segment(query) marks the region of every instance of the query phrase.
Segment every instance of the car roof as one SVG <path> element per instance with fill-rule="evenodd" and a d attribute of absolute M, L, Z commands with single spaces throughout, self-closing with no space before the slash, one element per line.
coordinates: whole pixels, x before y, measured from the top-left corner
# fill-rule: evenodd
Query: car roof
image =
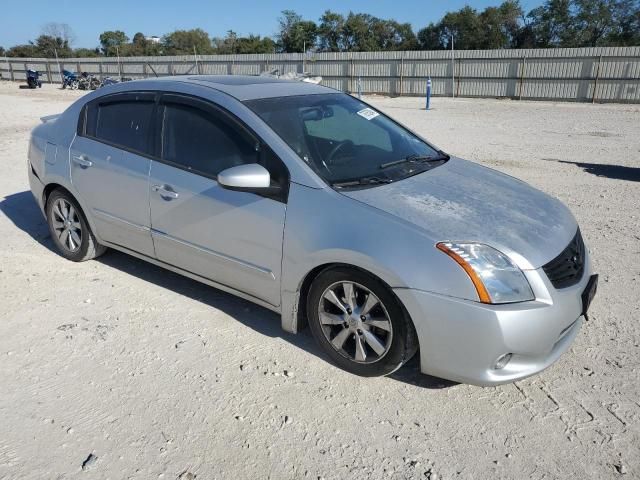
<path fill-rule="evenodd" d="M 283 79 L 274 76 L 242 75 L 198 75 L 196 76 L 180 76 L 164 77 L 148 80 L 161 82 L 169 80 L 209 87 L 225 93 L 241 101 L 257 99 L 288 96 L 339 93 L 334 89 L 302 81 Z"/>

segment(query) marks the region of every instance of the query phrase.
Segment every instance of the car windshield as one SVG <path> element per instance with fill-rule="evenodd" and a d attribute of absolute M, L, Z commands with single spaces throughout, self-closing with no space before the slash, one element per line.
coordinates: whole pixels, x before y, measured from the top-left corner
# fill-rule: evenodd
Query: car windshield
<path fill-rule="evenodd" d="M 245 104 L 264 120 L 288 145 L 328 183 L 338 188 L 359 188 L 397 181 L 435 167 L 445 162 L 448 157 L 384 115 L 366 104 L 347 94 L 330 94 L 295 96 L 261 99 L 246 101 Z"/>

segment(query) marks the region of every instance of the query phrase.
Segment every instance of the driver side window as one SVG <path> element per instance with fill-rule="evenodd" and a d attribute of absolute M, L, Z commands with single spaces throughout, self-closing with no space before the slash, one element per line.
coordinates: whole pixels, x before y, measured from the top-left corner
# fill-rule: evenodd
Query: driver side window
<path fill-rule="evenodd" d="M 223 170 L 234 166 L 256 162 L 258 158 L 255 144 L 239 132 L 235 125 L 214 112 L 179 103 L 166 103 L 164 107 L 162 134 L 162 159 L 187 170 L 207 176 L 214 177 Z"/>

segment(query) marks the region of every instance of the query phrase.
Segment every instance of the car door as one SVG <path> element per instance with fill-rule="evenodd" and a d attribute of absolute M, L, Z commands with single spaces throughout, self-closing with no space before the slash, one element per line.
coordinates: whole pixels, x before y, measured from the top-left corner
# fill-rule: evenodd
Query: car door
<path fill-rule="evenodd" d="M 183 95 L 167 94 L 160 99 L 158 114 L 162 133 L 159 139 L 159 159 L 152 162 L 150 177 L 151 230 L 157 259 L 250 295 L 277 307 L 280 303 L 280 285 L 283 233 L 285 218 L 288 177 L 285 166 L 268 147 L 264 146 L 231 115 L 207 102 Z M 216 181 L 217 174 L 226 168 L 247 163 L 262 163 L 282 186 L 283 195 L 268 197 L 246 192 L 229 190 L 222 187 Z"/>
<path fill-rule="evenodd" d="M 152 122 L 155 105 L 155 92 L 128 92 L 101 97 L 86 105 L 82 112 L 77 134 L 70 147 L 71 180 L 94 221 L 97 235 L 102 240 L 116 244 L 152 257 L 154 252 L 150 231 L 149 192 L 150 149 L 152 145 Z"/>

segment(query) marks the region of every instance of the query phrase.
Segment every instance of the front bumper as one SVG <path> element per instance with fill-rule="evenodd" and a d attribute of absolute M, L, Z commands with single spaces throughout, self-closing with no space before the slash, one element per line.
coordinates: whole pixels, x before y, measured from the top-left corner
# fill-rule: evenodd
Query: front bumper
<path fill-rule="evenodd" d="M 412 289 L 393 289 L 413 320 L 419 339 L 421 372 L 454 381 L 483 386 L 490 386 L 517 381 L 540 372 L 552 364 L 569 348 L 583 324 L 581 295 L 587 284 L 591 273 L 591 267 L 587 258 L 584 276 L 578 284 L 558 291 L 552 286 L 542 269 L 524 271 L 536 296 L 535 301 L 500 305 L 489 305 Z M 503 369 L 495 369 L 497 358 L 512 353 L 512 358 Z"/>

